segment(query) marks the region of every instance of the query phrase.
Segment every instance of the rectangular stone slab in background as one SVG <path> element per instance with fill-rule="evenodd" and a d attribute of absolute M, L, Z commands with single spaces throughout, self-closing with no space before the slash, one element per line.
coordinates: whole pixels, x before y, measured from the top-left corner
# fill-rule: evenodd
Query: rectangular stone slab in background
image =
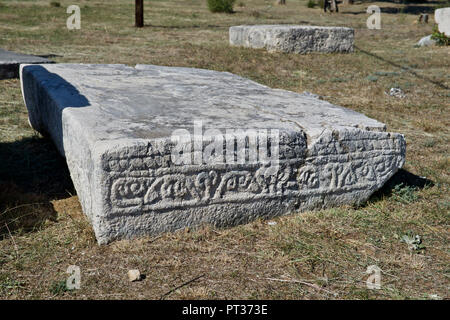
<path fill-rule="evenodd" d="M 33 64 L 54 63 L 47 59 L 42 57 L 17 53 L 0 49 L 0 80 L 4 79 L 19 78 L 19 67 L 21 63 L 28 64 Z"/>
<path fill-rule="evenodd" d="M 436 8 L 434 18 L 435 16 L 435 21 L 438 25 L 438 28 L 439 32 L 443 33 L 448 37 L 450 37 L 450 7 L 446 7 L 448 8 L 443 8 L 437 9 Z"/>
<path fill-rule="evenodd" d="M 385 125 L 349 109 L 339 107 L 311 96 L 268 87 L 229 73 L 198 69 L 142 65 L 131 67 L 120 65 L 47 64 L 21 66 L 22 91 L 32 126 L 38 131 L 50 136 L 66 159 L 83 210 L 91 222 L 99 243 L 142 235 L 151 235 L 206 223 L 218 227 L 236 225 L 260 217 L 266 218 L 297 211 L 363 202 L 378 189 L 403 165 L 405 157 L 405 143 L 403 135 L 385 132 Z M 278 132 L 278 161 L 264 161 L 261 157 L 251 160 L 256 150 L 249 134 L 251 130 Z M 199 158 L 211 145 L 211 141 L 218 150 L 226 144 L 231 147 L 215 153 L 213 158 Z M 180 149 L 189 157 L 181 164 L 172 156 L 179 153 Z M 276 145 L 275 135 L 268 139 L 271 148 Z M 268 142 L 258 135 L 259 148 Z M 246 156 L 243 162 L 236 161 L 243 150 Z M 193 129 L 194 122 L 202 126 L 200 130 Z M 179 137 L 179 143 L 174 142 L 173 136 Z"/>
<path fill-rule="evenodd" d="M 299 25 L 243 25 L 230 27 L 229 32 L 229 40 L 231 45 L 253 48 L 263 48 L 269 51 L 275 51 L 304 54 L 312 52 L 316 52 L 333 53 L 333 52 L 346 53 L 353 51 L 354 35 L 354 31 L 352 28 L 338 27 L 303 26 Z"/>

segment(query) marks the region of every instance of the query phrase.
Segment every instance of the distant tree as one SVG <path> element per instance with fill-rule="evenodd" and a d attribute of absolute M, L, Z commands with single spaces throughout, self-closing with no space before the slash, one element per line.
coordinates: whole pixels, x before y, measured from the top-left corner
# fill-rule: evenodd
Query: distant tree
<path fill-rule="evenodd" d="M 235 0 L 207 0 L 207 4 L 210 11 L 213 12 L 217 12 L 232 13 L 234 12 L 233 7 Z"/>

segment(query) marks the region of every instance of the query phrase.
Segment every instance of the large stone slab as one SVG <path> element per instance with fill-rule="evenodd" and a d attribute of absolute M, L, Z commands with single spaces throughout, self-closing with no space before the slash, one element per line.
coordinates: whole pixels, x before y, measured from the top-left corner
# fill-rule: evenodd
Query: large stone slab
<path fill-rule="evenodd" d="M 354 30 L 350 28 L 340 27 L 327 27 L 313 26 L 291 25 L 244 25 L 230 27 L 229 32 L 229 40 L 231 45 L 253 48 L 264 48 L 270 51 L 279 51 L 289 53 L 296 53 L 303 54 L 313 52 L 318 52 L 331 53 L 336 52 L 347 53 L 353 51 L 354 35 Z"/>
<path fill-rule="evenodd" d="M 52 61 L 42 57 L 17 53 L 0 49 L 0 80 L 4 79 L 19 78 L 19 67 L 21 63 L 28 64 L 35 64 L 52 63 Z"/>
<path fill-rule="evenodd" d="M 55 64 L 21 66 L 22 90 L 32 126 L 37 130 L 50 136 L 65 157 L 84 212 L 92 223 L 99 243 L 106 243 L 112 240 L 170 231 L 206 223 L 219 227 L 244 223 L 258 217 L 266 218 L 297 211 L 363 202 L 403 165 L 405 156 L 405 141 L 401 134 L 385 132 L 385 125 L 349 109 L 339 107 L 310 95 L 270 88 L 229 73 L 197 69 L 142 65 L 131 67 L 120 65 Z"/>
<path fill-rule="evenodd" d="M 438 25 L 438 30 L 442 33 L 443 33 L 448 37 L 450 37 L 450 7 L 445 8 L 435 9 L 435 21 Z"/>

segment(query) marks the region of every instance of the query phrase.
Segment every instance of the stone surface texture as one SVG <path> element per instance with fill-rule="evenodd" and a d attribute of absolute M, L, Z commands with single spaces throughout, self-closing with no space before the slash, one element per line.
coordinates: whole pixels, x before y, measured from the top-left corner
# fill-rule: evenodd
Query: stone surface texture
<path fill-rule="evenodd" d="M 231 45 L 253 48 L 263 48 L 269 51 L 279 51 L 289 53 L 295 53 L 304 54 L 312 52 L 318 52 L 331 53 L 336 52 L 347 53 L 353 51 L 354 35 L 354 30 L 350 28 L 340 27 L 305 26 L 297 25 L 243 25 L 230 27 L 229 32 L 229 40 Z"/>
<path fill-rule="evenodd" d="M 52 61 L 42 57 L 17 53 L 0 49 L 0 80 L 3 79 L 19 78 L 19 67 L 21 63 L 28 64 L 35 64 L 52 63 Z"/>
<path fill-rule="evenodd" d="M 435 9 L 435 21 L 438 25 L 438 28 L 440 32 L 445 34 L 448 37 L 450 37 L 450 7 L 445 8 Z"/>
<path fill-rule="evenodd" d="M 84 212 L 92 223 L 98 242 L 105 243 L 117 239 L 156 234 L 202 224 L 210 224 L 216 227 L 232 226 L 250 221 L 258 217 L 268 218 L 297 211 L 363 202 L 386 182 L 404 163 L 406 146 L 402 134 L 385 132 L 385 125 L 352 110 L 340 107 L 314 97 L 268 87 L 230 73 L 199 69 L 142 65 L 134 67 L 119 65 L 50 64 L 21 66 L 22 90 L 31 125 L 38 131 L 50 136 L 66 160 Z M 239 145 L 238 141 L 249 141 L 247 132 L 228 134 L 226 129 L 259 130 L 279 130 L 279 161 L 277 170 L 271 170 L 273 163 L 250 159 L 251 142 Z M 211 141 L 231 143 L 233 152 L 217 152 L 216 157 L 189 164 L 178 164 L 171 156 L 177 146 L 171 136 L 183 138 L 191 159 L 206 149 Z M 237 159 L 236 153 L 243 151 L 249 153 L 244 163 L 225 159 Z M 194 132 L 193 123 L 202 120 L 202 133 Z"/>

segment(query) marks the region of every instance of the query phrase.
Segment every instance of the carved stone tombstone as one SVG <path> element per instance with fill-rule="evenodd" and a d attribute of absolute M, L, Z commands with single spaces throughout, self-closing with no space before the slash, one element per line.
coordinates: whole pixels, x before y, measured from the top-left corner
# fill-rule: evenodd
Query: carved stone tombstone
<path fill-rule="evenodd" d="M 342 27 L 305 26 L 301 25 L 244 25 L 240 26 L 232 26 L 229 30 L 229 40 L 231 45 L 247 47 L 258 49 L 264 48 L 269 51 L 278 51 L 282 52 L 304 54 L 312 52 L 320 52 L 331 53 L 335 52 L 348 53 L 353 51 L 354 37 L 354 29 L 350 28 Z"/>
<path fill-rule="evenodd" d="M 247 222 L 259 217 L 268 218 L 292 212 L 363 202 L 378 189 L 403 165 L 405 157 L 405 140 L 401 134 L 385 132 L 385 125 L 352 110 L 336 106 L 309 95 L 270 88 L 229 73 L 198 69 L 141 65 L 134 67 L 119 65 L 56 64 L 52 65 L 21 65 L 21 81 L 24 98 L 33 128 L 49 135 L 66 160 L 84 212 L 92 224 L 99 244 L 117 239 L 156 234 L 202 224 L 224 227 Z"/>

